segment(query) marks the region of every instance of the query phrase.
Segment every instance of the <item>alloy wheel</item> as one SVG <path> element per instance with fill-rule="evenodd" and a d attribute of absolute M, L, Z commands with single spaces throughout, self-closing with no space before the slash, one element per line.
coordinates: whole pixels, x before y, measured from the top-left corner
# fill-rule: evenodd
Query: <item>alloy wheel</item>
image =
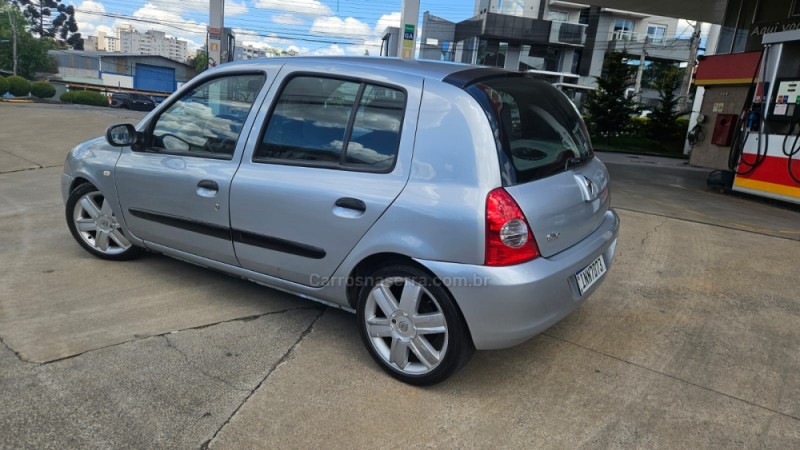
<path fill-rule="evenodd" d="M 114 214 L 110 204 L 98 190 L 82 195 L 73 207 L 73 221 L 78 234 L 84 242 L 97 251 L 107 255 L 119 255 L 129 249 L 132 245 L 122 232 L 121 227 Z"/>
<path fill-rule="evenodd" d="M 366 300 L 364 318 L 367 335 L 374 350 L 391 367 L 405 374 L 416 375 L 423 375 L 431 372 L 437 368 L 443 360 L 448 346 L 448 330 L 445 314 L 433 295 L 422 285 L 413 279 L 402 277 L 393 277 L 380 280 L 370 292 Z"/>

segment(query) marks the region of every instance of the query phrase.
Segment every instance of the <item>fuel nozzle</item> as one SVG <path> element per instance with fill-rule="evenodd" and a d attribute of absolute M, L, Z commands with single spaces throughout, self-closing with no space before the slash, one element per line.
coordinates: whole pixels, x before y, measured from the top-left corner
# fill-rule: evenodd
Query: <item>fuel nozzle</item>
<path fill-rule="evenodd" d="M 754 132 L 759 131 L 761 124 L 761 103 L 754 103 L 747 113 L 747 117 L 746 126 L 749 131 Z"/>

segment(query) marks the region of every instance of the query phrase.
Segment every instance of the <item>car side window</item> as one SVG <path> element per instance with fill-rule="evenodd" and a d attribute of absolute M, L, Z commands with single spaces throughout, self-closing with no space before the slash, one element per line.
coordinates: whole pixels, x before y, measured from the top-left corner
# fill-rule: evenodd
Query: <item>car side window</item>
<path fill-rule="evenodd" d="M 158 118 L 154 125 L 147 151 L 222 159 L 231 159 L 244 123 L 253 103 L 266 79 L 264 74 L 243 74 L 216 78 L 200 85 L 193 89 L 167 108 Z"/>
<path fill-rule="evenodd" d="M 343 147 L 349 119 L 360 85 L 359 83 L 334 79 L 300 76 L 292 79 L 285 85 L 275 106 L 255 158 L 261 160 L 267 159 L 311 162 L 325 162 L 338 164 Z"/>
<path fill-rule="evenodd" d="M 398 151 L 401 128 L 405 105 L 405 94 L 398 90 L 366 84 L 356 115 L 351 136 L 346 149 L 346 165 L 382 170 L 392 167 Z"/>
<path fill-rule="evenodd" d="M 392 167 L 397 153 L 406 97 L 401 90 L 348 80 L 309 76 L 292 77 L 284 86 L 276 102 L 263 134 L 260 144 L 253 157 L 253 162 L 270 163 L 280 163 L 358 169 L 373 171 L 386 171 Z"/>

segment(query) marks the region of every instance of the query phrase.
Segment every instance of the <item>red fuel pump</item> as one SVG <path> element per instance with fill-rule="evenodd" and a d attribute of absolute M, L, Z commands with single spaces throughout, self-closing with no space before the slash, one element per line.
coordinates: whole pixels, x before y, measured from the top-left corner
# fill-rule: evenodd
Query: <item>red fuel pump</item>
<path fill-rule="evenodd" d="M 800 74 L 797 63 L 800 58 L 800 30 L 765 34 L 763 41 L 765 48 L 759 64 L 757 81 L 751 90 L 752 97 L 739 117 L 734 132 L 729 168 L 735 173 L 732 190 L 800 204 Z"/>

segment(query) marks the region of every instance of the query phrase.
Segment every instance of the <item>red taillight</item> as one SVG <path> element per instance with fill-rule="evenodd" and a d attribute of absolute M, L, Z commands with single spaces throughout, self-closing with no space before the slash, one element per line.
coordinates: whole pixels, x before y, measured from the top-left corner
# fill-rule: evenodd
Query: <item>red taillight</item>
<path fill-rule="evenodd" d="M 488 193 L 486 208 L 486 239 L 485 266 L 504 266 L 517 264 L 528 261 L 540 256 L 539 250 L 531 231 L 530 227 L 522 211 L 512 197 L 502 188 L 498 188 Z"/>

